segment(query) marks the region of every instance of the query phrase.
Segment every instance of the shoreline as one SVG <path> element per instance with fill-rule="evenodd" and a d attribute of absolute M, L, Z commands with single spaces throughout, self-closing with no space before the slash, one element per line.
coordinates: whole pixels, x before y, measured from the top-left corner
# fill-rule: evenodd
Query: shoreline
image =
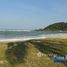
<path fill-rule="evenodd" d="M 47 37 L 34 37 L 32 38 L 14 38 L 4 39 L 0 39 L 0 42 L 17 42 L 21 41 L 22 42 L 35 39 L 45 39 Z"/>
<path fill-rule="evenodd" d="M 30 37 L 26 38 L 22 38 L 24 37 L 18 38 L 12 38 L 4 39 L 0 39 L 0 42 L 16 42 L 23 41 L 21 42 L 26 41 L 36 39 L 41 39 L 52 38 L 56 38 L 63 39 L 67 39 L 67 34 L 57 34 L 53 35 L 49 35 L 45 36 L 47 35 L 43 36 L 36 37 L 32 37 L 28 38 Z"/>

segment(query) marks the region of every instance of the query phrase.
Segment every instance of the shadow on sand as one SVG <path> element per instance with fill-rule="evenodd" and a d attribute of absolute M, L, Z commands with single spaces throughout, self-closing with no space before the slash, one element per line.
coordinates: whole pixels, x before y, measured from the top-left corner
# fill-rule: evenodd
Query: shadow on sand
<path fill-rule="evenodd" d="M 13 65 L 17 63 L 22 63 L 20 62 L 24 63 L 25 62 L 25 58 L 27 53 L 27 49 L 28 47 L 26 46 L 28 45 L 23 42 L 18 42 L 14 43 L 10 42 L 12 43 L 8 43 L 8 47 L 5 53 L 7 61 L 11 64 Z"/>
<path fill-rule="evenodd" d="M 36 48 L 41 52 L 48 54 L 51 53 L 55 54 L 62 55 L 60 52 L 60 50 L 54 47 L 49 45 L 49 44 L 41 42 L 31 42 L 35 47 Z M 59 52 L 58 53 L 58 51 L 59 51 Z"/>
<path fill-rule="evenodd" d="M 56 54 L 62 56 L 64 56 L 62 52 L 60 50 L 48 45 L 47 43 L 39 42 L 32 42 L 31 40 L 31 42 L 35 47 L 36 48 L 41 52 L 44 53 L 49 54 L 51 53 Z M 64 62 L 63 64 L 67 67 L 67 63 Z M 66 53 L 65 52 L 65 54 L 66 54 Z"/>

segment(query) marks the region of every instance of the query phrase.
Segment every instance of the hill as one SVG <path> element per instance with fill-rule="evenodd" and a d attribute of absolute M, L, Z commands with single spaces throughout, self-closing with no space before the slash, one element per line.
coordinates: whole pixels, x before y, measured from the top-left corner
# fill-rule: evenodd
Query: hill
<path fill-rule="evenodd" d="M 57 23 L 56 23 L 49 25 L 43 29 L 39 29 L 38 31 L 67 31 L 67 23 L 63 22 L 59 22 Z"/>

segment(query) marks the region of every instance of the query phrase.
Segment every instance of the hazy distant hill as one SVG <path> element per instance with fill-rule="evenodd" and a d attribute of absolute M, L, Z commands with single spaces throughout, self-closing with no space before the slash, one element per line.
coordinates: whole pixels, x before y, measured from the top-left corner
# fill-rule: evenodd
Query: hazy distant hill
<path fill-rule="evenodd" d="M 43 29 L 39 29 L 38 31 L 67 31 L 67 23 L 63 22 L 58 22 L 60 23 L 55 23 L 48 26 Z"/>

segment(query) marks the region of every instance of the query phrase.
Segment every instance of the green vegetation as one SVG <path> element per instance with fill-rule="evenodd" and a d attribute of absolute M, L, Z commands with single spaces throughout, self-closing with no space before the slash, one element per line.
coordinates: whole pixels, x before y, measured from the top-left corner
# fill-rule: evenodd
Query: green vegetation
<path fill-rule="evenodd" d="M 58 22 L 60 23 L 55 23 L 48 26 L 43 29 L 36 30 L 39 31 L 67 31 L 67 23 L 63 22 Z"/>
<path fill-rule="evenodd" d="M 22 42 L 15 42 L 11 43 L 13 42 L 7 43 L 0 43 L 0 67 L 66 67 L 67 65 L 66 63 L 55 63 L 53 60 L 53 58 L 48 57 L 48 53 L 56 54 L 61 55 L 66 55 L 67 53 L 67 39 L 41 39 L 37 40 L 33 40 Z M 40 57 L 40 54 L 44 54 L 42 55 Z"/>

